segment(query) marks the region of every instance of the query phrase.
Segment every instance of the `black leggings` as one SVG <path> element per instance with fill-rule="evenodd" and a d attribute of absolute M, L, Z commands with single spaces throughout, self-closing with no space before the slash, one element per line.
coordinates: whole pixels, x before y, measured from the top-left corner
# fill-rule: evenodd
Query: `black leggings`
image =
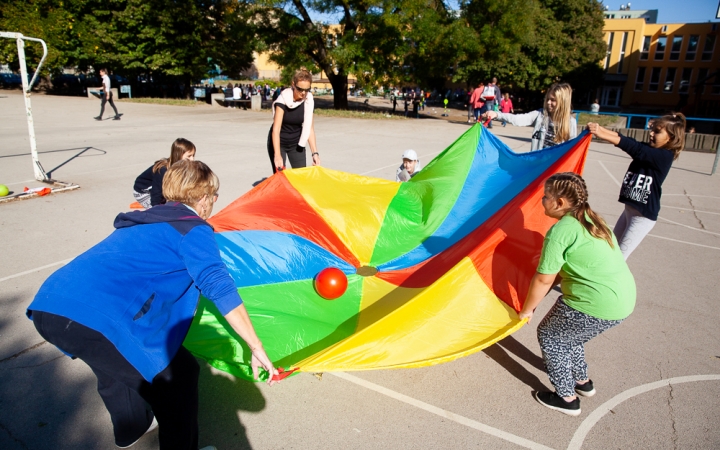
<path fill-rule="evenodd" d="M 132 444 L 146 432 L 155 416 L 158 422 L 160 446 L 161 450 L 174 449 L 198 450 L 198 389 L 199 365 L 190 352 L 181 346 L 168 367 L 154 377 L 152 383 L 147 382 L 137 370 L 123 357 L 112 343 L 99 332 L 64 317 L 42 311 L 33 311 L 32 316 L 34 324 L 41 336 L 65 352 L 79 358 L 91 368 L 98 380 L 98 391 L 111 417 L 113 425 L 116 445 L 122 447 Z M 152 411 L 147 408 L 148 403 Z"/>
<path fill-rule="evenodd" d="M 299 168 L 307 166 L 305 148 L 297 145 L 297 143 L 288 145 L 280 143 L 280 150 L 283 160 L 283 165 L 284 167 L 288 159 L 292 168 Z M 274 173 L 278 172 L 274 161 L 274 147 L 272 141 L 272 127 L 268 136 L 267 148 L 270 160 L 273 171 Z"/>
<path fill-rule="evenodd" d="M 118 115 L 118 111 L 113 101 L 113 95 L 111 91 L 108 99 L 107 94 L 103 91 L 101 99 L 101 110 L 99 116 L 100 117 L 102 117 L 104 113 L 105 107 L 106 102 L 109 102 L 110 106 L 112 107 L 114 111 L 116 116 Z"/>

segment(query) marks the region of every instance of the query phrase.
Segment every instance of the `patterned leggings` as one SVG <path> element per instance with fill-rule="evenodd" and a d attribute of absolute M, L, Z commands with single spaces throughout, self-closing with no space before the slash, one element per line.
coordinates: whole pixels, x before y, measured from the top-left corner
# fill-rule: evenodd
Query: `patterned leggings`
<path fill-rule="evenodd" d="M 537 334 L 548 376 L 558 395 L 562 397 L 569 397 L 575 395 L 575 382 L 588 379 L 584 348 L 584 344 L 601 333 L 621 323 L 623 320 L 607 320 L 596 318 L 576 310 L 566 305 L 561 295 L 555 304 L 538 326 Z"/>

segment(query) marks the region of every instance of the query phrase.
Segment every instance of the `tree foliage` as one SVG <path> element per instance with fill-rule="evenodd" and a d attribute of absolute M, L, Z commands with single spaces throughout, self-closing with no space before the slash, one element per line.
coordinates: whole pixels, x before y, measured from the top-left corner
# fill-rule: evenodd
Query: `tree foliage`
<path fill-rule="evenodd" d="M 316 72 L 323 71 L 334 88 L 336 108 L 347 108 L 348 75 L 353 74 L 361 86 L 427 83 L 434 79 L 446 80 L 460 48 L 460 35 L 466 31 L 452 16 L 441 0 L 298 0 L 262 0 L 257 11 L 256 19 L 259 26 L 259 33 L 272 55 L 271 59 L 291 71 L 302 66 Z M 332 26 L 313 20 L 312 16 L 320 14 L 338 18 L 338 25 Z"/>
<path fill-rule="evenodd" d="M 457 77 L 472 82 L 485 81 L 496 75 L 504 84 L 535 91 L 544 89 L 551 83 L 562 80 L 571 82 L 576 88 L 598 83 L 602 75 L 597 63 L 604 55 L 605 49 L 602 34 L 604 19 L 600 3 L 595 0 L 495 0 L 491 2 L 467 0 L 461 4 L 463 17 L 476 33 L 475 45 L 470 44 L 466 59 L 459 62 L 460 69 Z"/>
<path fill-rule="evenodd" d="M 602 39 L 603 15 L 598 0 L 459 0 L 459 11 L 451 11 L 447 0 L 29 0 L 0 0 L 0 28 L 44 39 L 50 49 L 48 68 L 106 66 L 127 72 L 156 72 L 188 80 L 200 78 L 215 64 L 234 75 L 251 64 L 253 50 L 270 51 L 271 59 L 283 67 L 285 78 L 302 65 L 315 73 L 324 72 L 335 90 L 335 108 L 347 108 L 348 75 L 356 76 L 359 86 L 398 85 L 440 87 L 448 81 L 473 83 L 497 76 L 505 86 L 538 91 L 559 80 L 569 81 L 575 87 L 594 87 L 602 75 L 597 62 L 603 58 L 606 46 Z M 0 43 L 0 61 L 15 64 L 16 50 L 11 40 Z M 39 59 L 36 47 L 28 46 L 29 59 Z"/>
<path fill-rule="evenodd" d="M 12 0 L 3 2 L 0 14 L 0 28 L 43 39 L 48 43 L 49 51 L 47 66 L 50 70 L 58 70 L 68 66 L 78 66 L 82 71 L 91 66 L 105 66 L 133 73 L 149 72 L 179 77 L 187 81 L 199 78 L 206 74 L 210 64 L 218 64 L 228 72 L 237 74 L 252 63 L 252 53 L 256 46 L 255 32 L 248 20 L 248 10 L 245 4 L 232 0 L 189 0 L 185 1 L 165 0 Z M 0 57 L 5 62 L 13 63 L 16 58 L 16 51 L 3 45 Z"/>

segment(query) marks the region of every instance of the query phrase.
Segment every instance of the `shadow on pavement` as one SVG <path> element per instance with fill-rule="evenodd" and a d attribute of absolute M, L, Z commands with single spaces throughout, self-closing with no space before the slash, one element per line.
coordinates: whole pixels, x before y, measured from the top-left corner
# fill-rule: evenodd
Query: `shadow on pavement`
<path fill-rule="evenodd" d="M 260 412 L 265 408 L 266 402 L 257 386 L 253 383 L 227 375 L 211 372 L 210 366 L 203 361 L 199 361 L 200 365 L 199 396 L 199 423 L 200 447 L 207 445 L 213 445 L 220 448 L 244 450 L 252 448 L 246 434 L 246 430 L 238 416 L 239 411 Z"/>
<path fill-rule="evenodd" d="M 516 378 L 534 390 L 541 391 L 549 390 L 538 377 L 526 369 L 519 363 L 509 355 L 509 352 L 524 360 L 539 370 L 545 371 L 542 359 L 525 347 L 511 336 L 509 336 L 494 345 L 483 350 L 484 353 L 491 358 Z"/>

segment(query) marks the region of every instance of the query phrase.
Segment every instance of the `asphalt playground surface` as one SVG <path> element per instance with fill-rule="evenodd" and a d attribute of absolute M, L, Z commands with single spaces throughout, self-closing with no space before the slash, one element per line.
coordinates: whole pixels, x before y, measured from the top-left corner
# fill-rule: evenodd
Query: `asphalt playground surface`
<path fill-rule="evenodd" d="M 581 401 L 582 414 L 576 419 L 542 407 L 532 398 L 532 391 L 551 389 L 543 368 L 535 327 L 559 294 L 553 290 L 539 307 L 533 322 L 496 345 L 452 363 L 416 369 L 298 375 L 272 387 L 235 379 L 200 362 L 200 444 L 229 449 L 399 449 L 411 448 L 566 449 L 720 449 L 720 174 L 709 176 L 715 155 L 683 152 L 663 186 L 663 205 L 657 225 L 628 261 L 638 287 L 637 309 L 625 322 L 586 345 L 587 358 L 598 395 Z M 93 373 L 80 361 L 72 361 L 42 339 L 24 314 L 40 285 L 52 272 L 111 233 L 113 219 L 131 204 L 134 178 L 157 159 L 168 156 L 171 142 L 181 136 L 197 144 L 197 156 L 217 173 L 222 184 L 215 213 L 272 173 L 265 146 L 271 113 L 233 110 L 207 106 L 191 107 L 134 104 L 117 101 L 123 120 L 95 122 L 100 102 L 82 98 L 33 95 L 32 100 L 40 161 L 55 179 L 80 184 L 77 190 L 0 205 L 0 449 L 114 449 L 110 419 L 97 393 Z M 370 120 L 316 117 L 316 132 L 323 165 L 334 169 L 392 180 L 404 149 L 415 149 L 425 164 L 462 134 L 469 125 L 431 118 L 412 120 Z M 33 180 L 28 133 L 21 94 L 0 90 L 0 182 L 14 191 L 41 185 Z M 624 206 L 617 202 L 620 182 L 631 159 L 612 145 L 592 142 L 585 171 L 592 207 L 613 225 Z M 531 129 L 495 126 L 492 131 L 516 152 L 528 151 Z M 157 431 L 142 438 L 133 448 L 158 449 Z"/>

